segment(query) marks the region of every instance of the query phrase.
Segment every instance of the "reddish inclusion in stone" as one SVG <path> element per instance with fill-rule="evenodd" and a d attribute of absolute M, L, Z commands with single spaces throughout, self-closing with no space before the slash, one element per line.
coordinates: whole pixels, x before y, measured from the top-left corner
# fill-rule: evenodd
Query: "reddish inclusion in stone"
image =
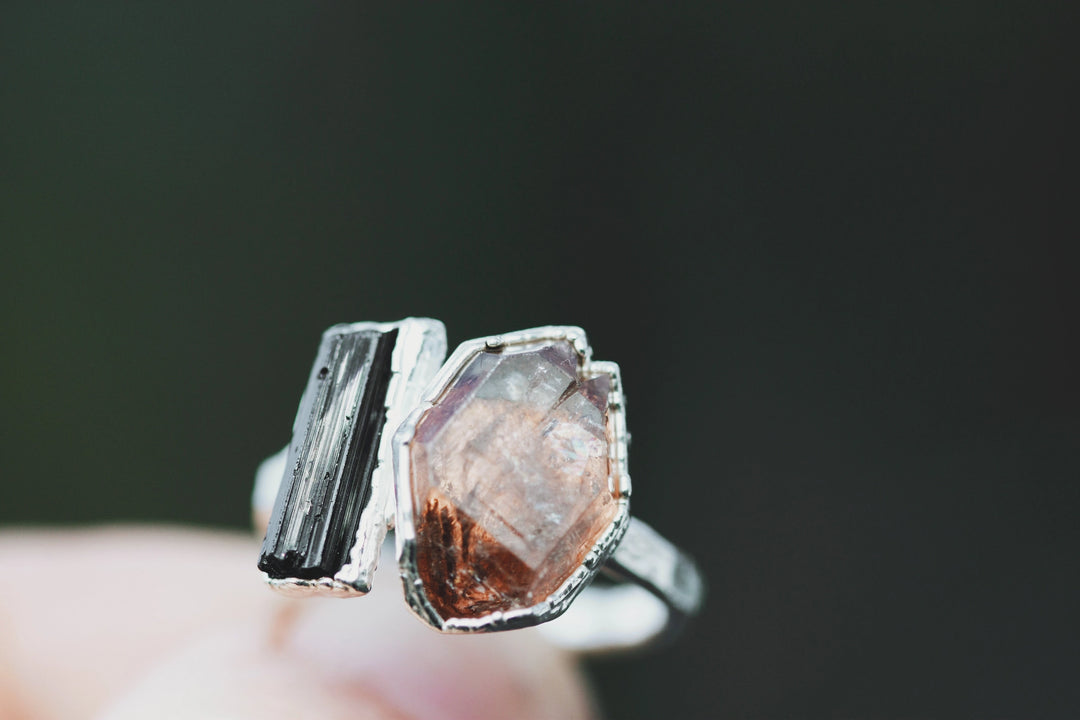
<path fill-rule="evenodd" d="M 442 618 L 474 618 L 495 612 L 526 608 L 546 599 L 581 563 L 617 514 L 617 487 L 611 487 L 608 448 L 611 441 L 607 409 L 610 377 L 606 375 L 580 380 L 576 353 L 568 341 L 559 341 L 512 351 L 479 353 L 419 421 L 409 450 L 419 573 L 428 600 Z"/>

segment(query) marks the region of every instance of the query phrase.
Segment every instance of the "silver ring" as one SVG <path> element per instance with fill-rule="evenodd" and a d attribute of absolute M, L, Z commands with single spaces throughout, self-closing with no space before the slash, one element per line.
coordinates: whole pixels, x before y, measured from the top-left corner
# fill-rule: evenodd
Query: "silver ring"
<path fill-rule="evenodd" d="M 292 594 L 362 595 L 370 591 L 383 540 L 393 527 L 398 564 L 408 604 L 418 617 L 440 632 L 458 633 L 492 632 L 539 625 L 552 642 L 584 653 L 630 648 L 673 635 L 700 607 L 705 589 L 694 561 L 628 512 L 631 492 L 624 396 L 618 365 L 593 360 L 584 330 L 566 326 L 544 327 L 464 342 L 440 368 L 446 347 L 444 326 L 436 320 L 411 318 L 395 323 L 363 323 L 334 326 L 325 332 L 294 423 L 291 445 L 259 466 L 253 498 L 254 515 L 269 521 L 258 566 L 273 589 Z"/>

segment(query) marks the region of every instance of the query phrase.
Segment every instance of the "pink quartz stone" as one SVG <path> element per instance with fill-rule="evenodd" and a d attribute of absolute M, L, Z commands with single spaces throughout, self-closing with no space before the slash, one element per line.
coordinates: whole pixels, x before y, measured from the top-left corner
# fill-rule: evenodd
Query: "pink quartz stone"
<path fill-rule="evenodd" d="M 558 341 L 498 352 L 479 352 L 418 422 L 409 450 L 419 576 L 429 602 L 443 619 L 480 617 L 489 613 L 530 607 L 544 600 L 573 573 L 613 520 L 618 510 L 616 483 L 609 463 L 608 374 L 584 380 L 579 377 L 578 356 L 569 342 Z"/>

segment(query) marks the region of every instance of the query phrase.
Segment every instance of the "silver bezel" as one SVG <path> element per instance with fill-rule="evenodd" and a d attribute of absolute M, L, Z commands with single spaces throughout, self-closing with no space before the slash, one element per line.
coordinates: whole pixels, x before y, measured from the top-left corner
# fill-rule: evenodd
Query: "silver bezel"
<path fill-rule="evenodd" d="M 628 438 L 625 417 L 625 401 L 618 364 L 611 362 L 593 362 L 585 333 L 581 328 L 570 326 L 548 326 L 467 341 L 457 348 L 429 385 L 421 402 L 401 425 L 393 439 L 397 498 L 396 547 L 399 567 L 408 604 L 419 617 L 437 630 L 450 633 L 469 633 L 507 630 L 540 624 L 554 619 L 563 613 L 574 599 L 590 582 L 621 540 L 629 524 L 629 499 L 631 486 L 627 460 Z M 579 355 L 579 373 L 584 379 L 607 373 L 612 380 L 608 403 L 613 439 L 609 444 L 611 467 L 617 468 L 617 474 L 609 477 L 609 484 L 619 482 L 618 513 L 583 562 L 551 596 L 531 607 L 507 612 L 497 612 L 478 618 L 443 618 L 435 610 L 426 597 L 417 567 L 409 447 L 420 419 L 475 356 L 481 352 L 560 340 L 569 340 Z"/>
<path fill-rule="evenodd" d="M 397 328 L 398 336 L 391 357 L 391 373 L 386 398 L 386 418 L 378 450 L 378 462 L 371 476 L 371 497 L 361 516 L 349 559 L 333 576 L 314 579 L 286 578 L 271 578 L 263 572 L 264 579 L 273 589 L 290 596 L 307 596 L 316 595 L 346 597 L 363 595 L 370 591 L 383 542 L 395 519 L 393 504 L 394 484 L 392 453 L 395 431 L 418 400 L 424 387 L 440 365 L 446 353 L 446 336 L 443 322 L 428 318 L 407 318 L 401 321 L 388 323 L 366 322 L 337 325 L 325 330 L 319 353 L 321 359 L 328 338 L 334 334 L 345 332 L 370 331 L 388 332 Z"/>

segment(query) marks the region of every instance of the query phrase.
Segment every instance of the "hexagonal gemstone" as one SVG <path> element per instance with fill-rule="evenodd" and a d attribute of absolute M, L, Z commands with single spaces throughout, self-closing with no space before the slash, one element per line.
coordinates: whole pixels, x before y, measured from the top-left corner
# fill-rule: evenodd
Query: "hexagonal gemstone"
<path fill-rule="evenodd" d="M 442 618 L 470 618 L 532 606 L 544 600 L 574 572 L 616 516 L 618 489 L 609 460 L 608 374 L 585 379 L 579 375 L 578 356 L 570 342 L 560 341 L 527 346 L 521 349 L 479 353 L 459 374 L 433 406 L 419 419 L 409 451 L 419 574 L 429 601 Z"/>

